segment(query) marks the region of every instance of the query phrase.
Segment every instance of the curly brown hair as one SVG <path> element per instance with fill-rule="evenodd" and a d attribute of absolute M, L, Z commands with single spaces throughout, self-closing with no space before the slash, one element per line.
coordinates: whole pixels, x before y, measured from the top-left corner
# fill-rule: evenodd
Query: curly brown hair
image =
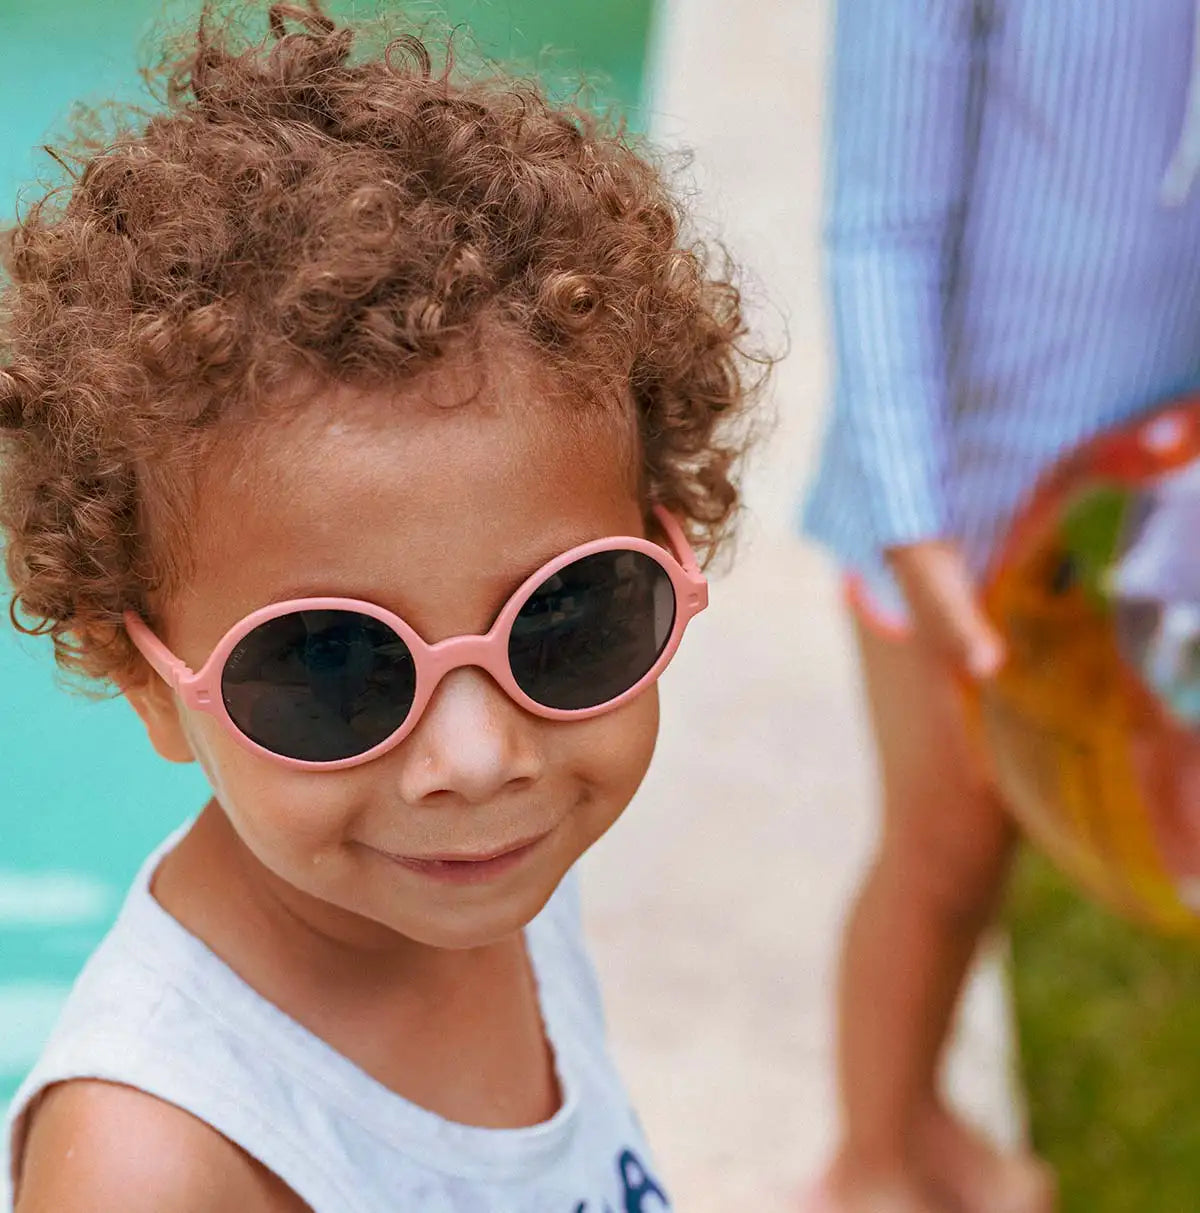
<path fill-rule="evenodd" d="M 261 410 L 299 370 L 349 383 L 413 376 L 488 325 L 521 338 L 586 397 L 613 391 L 636 416 L 645 506 L 662 503 L 683 518 L 700 550 L 709 557 L 729 530 L 737 498 L 732 475 L 747 442 L 745 418 L 767 362 L 747 354 L 741 302 L 725 260 L 714 271 L 709 247 L 682 237 L 683 210 L 663 174 L 624 131 L 578 108 L 551 104 L 535 84 L 499 75 L 462 79 L 447 50 L 436 70 L 428 43 L 409 33 L 366 58 L 354 54 L 356 31 L 328 19 L 316 5 L 272 4 L 266 40 L 248 40 L 208 9 L 185 51 L 168 63 L 162 107 L 101 144 L 83 145 L 74 181 L 37 199 L 8 236 L 0 308 L 0 526 L 6 534 L 12 621 L 24 631 L 51 634 L 60 667 L 88 678 L 129 681 L 145 672 L 121 625 L 122 613 L 171 592 L 183 575 L 187 557 L 161 536 L 186 533 L 188 493 L 204 444 L 248 401 Z"/>

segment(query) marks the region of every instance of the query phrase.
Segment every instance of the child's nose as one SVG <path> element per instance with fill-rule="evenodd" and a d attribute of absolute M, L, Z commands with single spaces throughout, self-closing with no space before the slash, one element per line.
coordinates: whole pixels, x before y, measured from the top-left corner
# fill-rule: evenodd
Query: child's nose
<path fill-rule="evenodd" d="M 471 804 L 484 803 L 498 794 L 536 781 L 545 766 L 534 719 L 513 702 L 480 668 L 466 667 L 451 671 L 440 683 L 417 725 L 401 747 L 401 793 L 406 803 L 415 804 L 438 794 L 451 794 Z"/>

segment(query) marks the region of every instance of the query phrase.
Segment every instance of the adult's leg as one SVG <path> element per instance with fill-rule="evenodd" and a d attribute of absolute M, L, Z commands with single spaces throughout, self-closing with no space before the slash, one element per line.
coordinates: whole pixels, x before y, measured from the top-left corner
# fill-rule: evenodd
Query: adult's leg
<path fill-rule="evenodd" d="M 973 748 L 955 681 L 942 662 L 910 638 L 884 634 L 858 617 L 856 625 L 869 709 L 877 746 L 884 812 L 880 842 L 847 922 L 839 986 L 839 1077 L 845 1134 L 831 1181 L 839 1206 L 853 1213 L 946 1208 L 1037 1210 L 1053 1207 L 1042 1170 L 1026 1160 L 1003 1160 L 945 1112 L 936 1092 L 940 1059 L 962 984 L 982 932 L 992 919 L 1014 849 L 1015 831 Z M 994 1205 L 984 1190 L 998 1187 Z"/>

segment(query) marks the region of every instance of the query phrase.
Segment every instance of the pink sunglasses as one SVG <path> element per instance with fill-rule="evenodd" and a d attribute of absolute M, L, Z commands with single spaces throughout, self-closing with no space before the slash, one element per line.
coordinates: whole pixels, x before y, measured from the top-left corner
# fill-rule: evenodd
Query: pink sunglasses
<path fill-rule="evenodd" d="M 611 537 L 584 543 L 558 556 L 527 578 L 509 599 L 486 634 L 451 637 L 430 646 L 397 615 L 367 601 L 330 597 L 294 599 L 263 606 L 230 628 L 197 674 L 171 653 L 134 611 L 124 614 L 130 638 L 148 662 L 189 707 L 215 715 L 243 745 L 292 768 L 334 770 L 370 761 L 396 746 L 413 730 L 443 676 L 460 666 L 482 667 L 522 709 L 551 720 L 580 720 L 616 709 L 656 680 L 675 653 L 688 622 L 707 606 L 707 584 L 680 526 L 670 513 L 658 506 L 654 512 L 675 555 L 642 537 Z"/>

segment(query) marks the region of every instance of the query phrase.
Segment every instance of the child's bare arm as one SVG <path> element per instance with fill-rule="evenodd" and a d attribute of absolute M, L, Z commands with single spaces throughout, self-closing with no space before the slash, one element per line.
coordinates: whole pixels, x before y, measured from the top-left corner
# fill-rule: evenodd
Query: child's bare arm
<path fill-rule="evenodd" d="M 179 1108 L 133 1088 L 98 1081 L 76 1080 L 50 1088 L 38 1105 L 26 1140 L 15 1213 L 54 1213 L 85 1209 L 90 1213 L 222 1213 L 235 1208 L 241 1213 L 304 1213 L 309 1208 L 275 1178 L 211 1128 Z"/>

